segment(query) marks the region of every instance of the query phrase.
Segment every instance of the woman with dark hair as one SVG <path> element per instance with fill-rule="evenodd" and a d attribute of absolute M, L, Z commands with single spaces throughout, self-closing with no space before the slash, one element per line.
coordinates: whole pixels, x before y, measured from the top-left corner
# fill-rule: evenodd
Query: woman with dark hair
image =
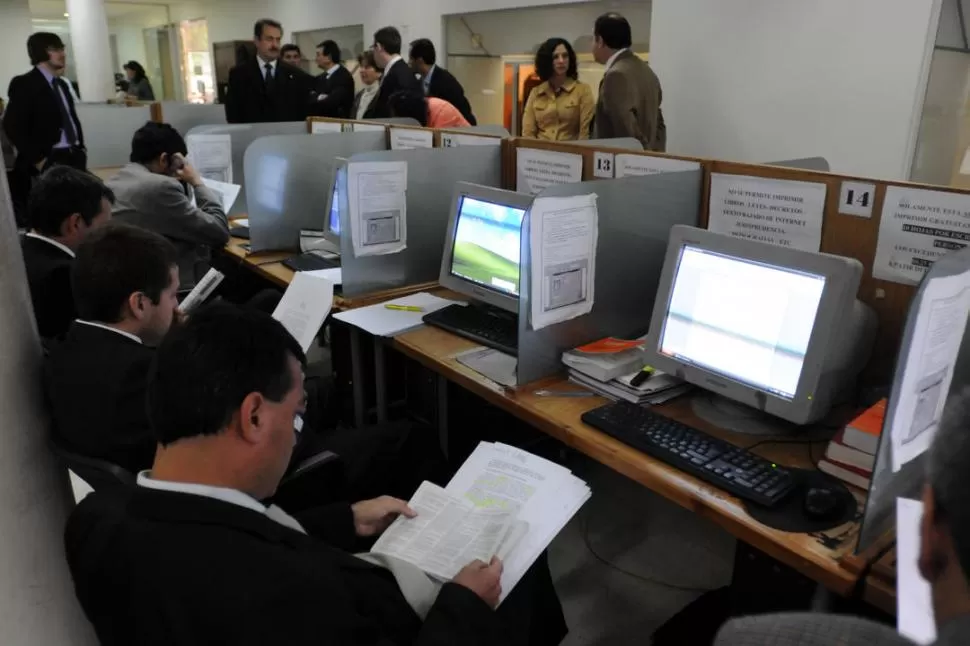
<path fill-rule="evenodd" d="M 551 38 L 541 45 L 536 54 L 535 63 L 536 72 L 542 82 L 530 94 L 523 113 L 522 136 L 554 141 L 564 141 L 589 138 L 590 126 L 594 114 L 595 103 L 590 85 L 578 81 L 577 58 L 574 50 L 567 40 L 560 38 Z"/>
<path fill-rule="evenodd" d="M 127 92 L 129 96 L 139 101 L 154 101 L 155 99 L 152 87 L 141 64 L 131 59 L 123 66 L 129 82 Z"/>
<path fill-rule="evenodd" d="M 358 56 L 358 70 L 361 82 L 364 86 L 362 90 L 356 94 L 351 112 L 350 119 L 362 119 L 372 101 L 377 95 L 380 85 L 381 71 L 377 64 L 372 50 L 368 49 Z"/>

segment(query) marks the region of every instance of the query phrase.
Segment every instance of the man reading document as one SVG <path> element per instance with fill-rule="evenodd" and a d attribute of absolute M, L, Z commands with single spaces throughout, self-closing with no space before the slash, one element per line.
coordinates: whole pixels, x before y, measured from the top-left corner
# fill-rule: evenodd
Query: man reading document
<path fill-rule="evenodd" d="M 304 410 L 303 371 L 306 361 L 300 346 L 276 320 L 256 311 L 215 304 L 201 308 L 171 332 L 159 348 L 148 394 L 149 417 L 160 444 L 152 469 L 139 474 L 137 486 L 122 492 L 95 492 L 74 510 L 66 531 L 67 553 L 78 597 L 102 644 L 172 645 L 176 644 L 401 645 L 557 644 L 566 633 L 561 610 L 553 592 L 545 563 L 531 570 L 498 609 L 502 562 L 470 562 L 451 581 L 440 584 L 404 561 L 350 552 L 360 537 L 379 536 L 398 515 L 416 516 L 405 502 L 390 497 L 311 510 L 295 517 L 264 501 L 272 496 L 289 462 Z"/>

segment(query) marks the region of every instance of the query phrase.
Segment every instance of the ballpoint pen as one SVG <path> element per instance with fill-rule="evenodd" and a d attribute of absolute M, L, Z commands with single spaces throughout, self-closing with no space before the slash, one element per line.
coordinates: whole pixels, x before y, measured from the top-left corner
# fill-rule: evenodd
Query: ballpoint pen
<path fill-rule="evenodd" d="M 384 304 L 385 309 L 398 311 L 417 312 L 424 312 L 423 308 L 415 306 L 402 305 L 390 304 Z"/>

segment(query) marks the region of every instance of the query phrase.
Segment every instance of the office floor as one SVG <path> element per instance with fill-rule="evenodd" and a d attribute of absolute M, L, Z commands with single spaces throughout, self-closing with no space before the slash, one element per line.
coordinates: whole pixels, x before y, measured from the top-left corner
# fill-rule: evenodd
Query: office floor
<path fill-rule="evenodd" d="M 571 630 L 563 646 L 628 646 L 648 644 L 653 631 L 693 600 L 704 590 L 721 587 L 730 581 L 734 552 L 734 539 L 711 522 L 673 504 L 638 484 L 580 455 L 567 465 L 590 484 L 594 496 L 553 543 L 549 551 L 550 567 Z M 587 547 L 586 536 L 595 553 L 615 566 L 644 579 L 625 574 L 601 562 Z M 688 590 L 673 588 L 643 579 L 668 583 Z"/>

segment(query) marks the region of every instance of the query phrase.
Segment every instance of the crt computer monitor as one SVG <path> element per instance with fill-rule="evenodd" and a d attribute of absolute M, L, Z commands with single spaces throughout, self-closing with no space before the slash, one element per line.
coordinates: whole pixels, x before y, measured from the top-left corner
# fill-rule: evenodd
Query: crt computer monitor
<path fill-rule="evenodd" d="M 820 419 L 844 396 L 868 360 L 874 335 L 875 314 L 856 298 L 863 270 L 857 259 L 796 250 L 678 225 L 671 232 L 647 340 L 648 362 L 659 370 L 675 374 L 695 385 L 778 418 L 803 426 Z"/>
<path fill-rule="evenodd" d="M 533 196 L 459 181 L 455 188 L 442 259 L 439 282 L 443 286 L 482 302 L 513 313 L 518 313 L 521 226 L 525 214 L 532 202 Z"/>
<path fill-rule="evenodd" d="M 338 246 L 340 242 L 341 220 L 340 216 L 343 203 L 342 194 L 346 189 L 347 163 L 345 159 L 337 158 L 334 162 L 331 184 L 326 210 L 326 219 L 324 227 L 324 237 Z"/>

